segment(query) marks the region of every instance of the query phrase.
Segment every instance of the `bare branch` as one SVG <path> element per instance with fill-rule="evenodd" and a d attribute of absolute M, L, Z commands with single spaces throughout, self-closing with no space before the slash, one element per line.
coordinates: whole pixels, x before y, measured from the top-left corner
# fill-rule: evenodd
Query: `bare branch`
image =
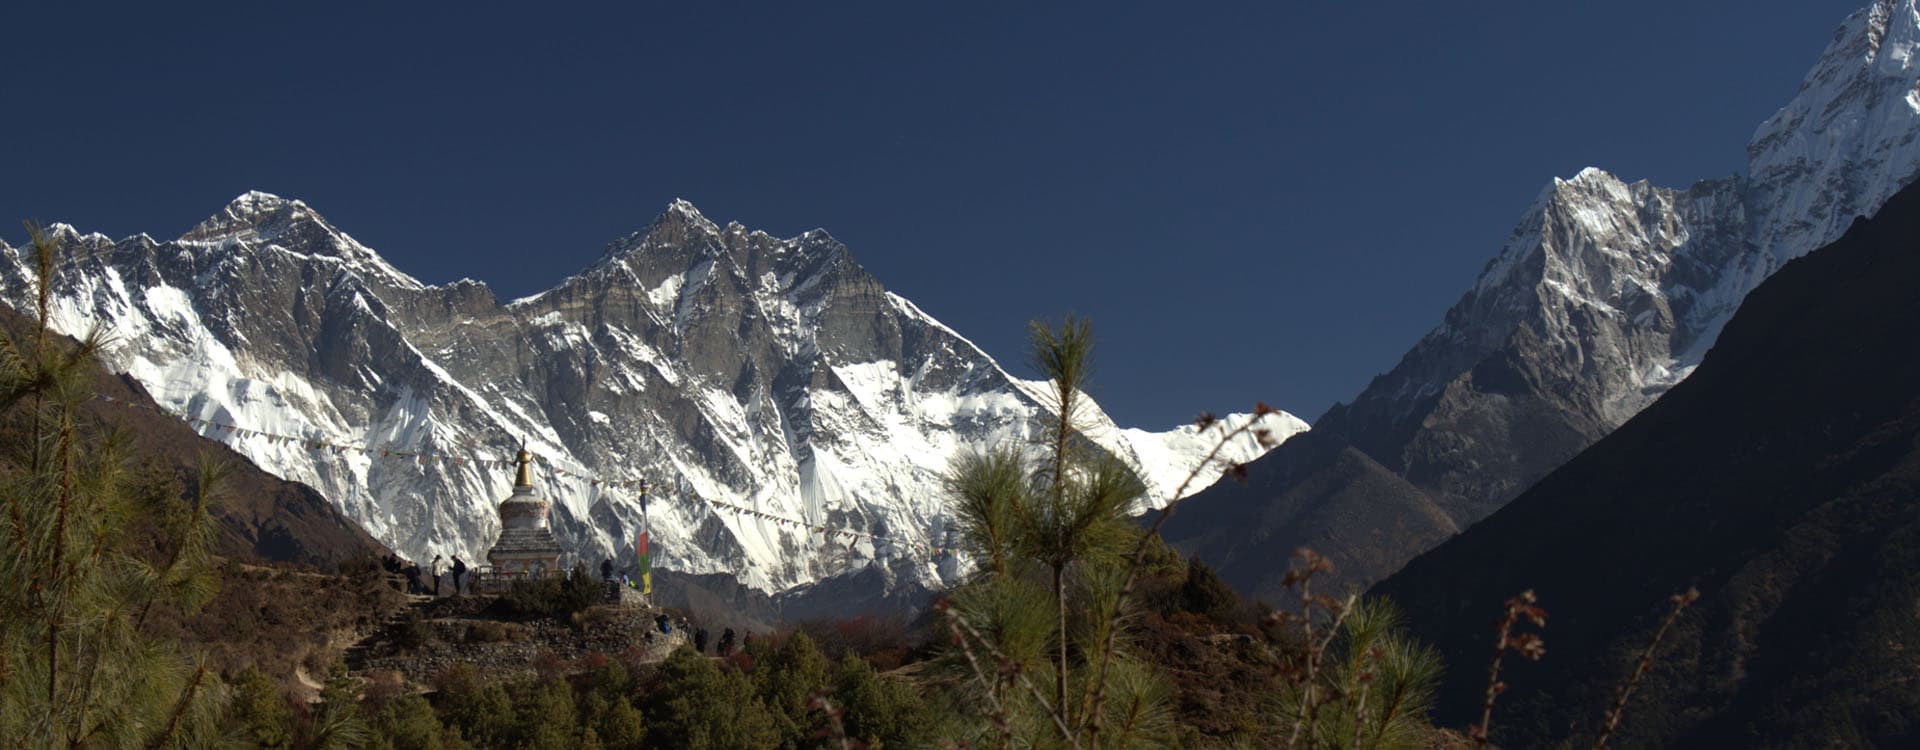
<path fill-rule="evenodd" d="M 1537 605 L 1537 598 L 1532 590 L 1528 589 L 1506 602 L 1504 617 L 1496 623 L 1496 644 L 1489 670 L 1489 679 L 1485 694 L 1480 722 L 1470 727 L 1469 733 L 1478 748 L 1489 744 L 1491 715 L 1497 698 L 1508 686 L 1499 679 L 1503 654 L 1511 650 L 1530 660 L 1538 661 L 1545 653 L 1544 640 L 1534 633 L 1513 633 L 1514 626 L 1523 618 L 1537 627 L 1545 627 L 1546 611 Z"/>
<path fill-rule="evenodd" d="M 1669 597 L 1671 608 L 1651 637 L 1650 641 L 1640 654 L 1635 668 L 1627 681 L 1618 688 L 1614 703 L 1606 715 L 1603 728 L 1594 747 L 1598 750 L 1605 750 L 1624 713 L 1628 699 L 1650 669 L 1655 652 L 1663 637 L 1687 607 L 1699 598 L 1699 590 L 1690 586 L 1686 591 Z"/>

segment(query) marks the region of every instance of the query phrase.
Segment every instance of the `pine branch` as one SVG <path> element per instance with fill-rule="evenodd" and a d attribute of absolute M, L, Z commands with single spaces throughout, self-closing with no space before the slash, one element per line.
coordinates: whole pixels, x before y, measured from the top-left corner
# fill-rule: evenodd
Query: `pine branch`
<path fill-rule="evenodd" d="M 1096 680 L 1088 687 L 1092 692 L 1087 713 L 1090 743 L 1096 746 L 1101 724 L 1106 692 L 1106 683 L 1118 641 L 1119 604 L 1128 600 L 1137 584 L 1149 541 L 1157 537 L 1161 529 L 1184 497 L 1186 489 L 1209 467 L 1217 461 L 1220 453 L 1237 438 L 1249 432 L 1268 415 L 1277 411 L 1263 403 L 1257 403 L 1255 416 L 1237 428 L 1225 432 L 1204 457 L 1187 475 L 1160 511 L 1152 525 L 1140 537 L 1130 558 L 1101 653 Z M 1201 417 L 1203 430 L 1215 422 L 1211 414 Z M 1260 429 L 1264 444 L 1265 428 Z"/>
<path fill-rule="evenodd" d="M 166 728 L 161 734 L 157 735 L 149 745 L 149 750 L 159 750 L 171 741 L 178 730 L 179 723 L 198 691 L 206 674 L 206 669 L 204 665 L 197 668 L 193 678 L 185 689 L 170 718 Z"/>
<path fill-rule="evenodd" d="M 1052 720 L 1064 740 L 1077 750 L 1081 746 L 1077 734 L 1070 729 L 1064 715 L 1048 702 L 1043 692 L 1023 672 L 1016 672 L 1016 680 L 1025 687 L 1042 709 Z M 1014 663 L 1002 653 L 985 636 L 980 633 L 955 609 L 950 606 L 944 606 L 945 612 L 957 636 L 961 631 L 977 640 L 1001 665 L 1010 665 Z M 982 673 L 963 637 L 960 639 L 977 675 Z"/>

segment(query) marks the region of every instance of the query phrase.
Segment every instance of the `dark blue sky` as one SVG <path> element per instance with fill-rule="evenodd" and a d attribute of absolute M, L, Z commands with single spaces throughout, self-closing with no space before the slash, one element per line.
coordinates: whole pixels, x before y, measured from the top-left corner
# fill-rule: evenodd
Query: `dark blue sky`
<path fill-rule="evenodd" d="M 1671 186 L 1739 171 L 1752 129 L 1788 99 L 1841 20 L 1866 0 L 1374 3 L 1285 1 L 1226 5 L 883 2 L 605 4 L 603 15 L 564 15 L 536 5 L 370 4 L 354 12 L 299 12 L 264 2 L 215 7 L 17 3 L 0 12 L 0 91 L 5 93 L 0 217 L 62 221 L 105 234 L 174 237 L 248 188 L 301 198 L 403 269 L 429 282 L 482 278 L 504 299 L 536 292 L 592 261 L 608 241 L 644 225 L 674 197 L 689 198 L 709 216 L 786 236 L 825 226 L 883 281 L 1021 372 L 1025 321 L 1074 311 L 1094 318 L 1102 363 L 1095 394 L 1122 423 L 1156 427 L 1265 400 L 1311 419 L 1391 365 L 1468 286 L 1544 183 L 1589 165 Z"/>

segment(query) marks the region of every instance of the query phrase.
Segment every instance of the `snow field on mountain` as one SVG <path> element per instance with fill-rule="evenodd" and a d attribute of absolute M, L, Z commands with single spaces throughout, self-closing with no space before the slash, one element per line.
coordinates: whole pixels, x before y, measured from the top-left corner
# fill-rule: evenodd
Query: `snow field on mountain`
<path fill-rule="evenodd" d="M 250 192 L 175 242 L 110 239 L 64 230 L 85 258 L 64 264 L 56 277 L 56 329 L 77 334 L 100 322 L 118 336 L 106 359 L 144 384 L 169 411 L 218 425 L 200 428 L 277 474 L 315 487 L 386 543 L 415 559 L 454 553 L 478 565 L 498 528 L 493 505 L 508 492 L 507 471 L 496 466 L 524 441 L 539 457 L 536 487 L 553 502 L 557 534 L 577 560 L 628 559 L 641 514 L 635 493 L 590 482 L 590 477 L 655 481 L 647 517 L 660 567 L 696 573 L 726 572 L 755 587 L 774 592 L 878 564 L 892 575 L 932 586 L 968 570 L 949 550 L 955 538 L 940 480 L 960 450 L 1032 440 L 1045 420 L 1040 388 L 1010 376 L 975 346 L 902 298 L 884 291 L 823 231 L 782 240 L 735 225 L 719 228 L 680 201 L 647 230 L 622 240 L 601 260 L 539 295 L 453 314 L 446 300 L 468 299 L 481 284 L 419 285 L 298 202 Z M 1199 455 L 1190 427 L 1161 441 L 1142 431 L 1122 432 L 1095 408 L 1093 439 L 1147 469 L 1157 505 L 1171 486 L 1161 475 L 1186 472 Z M 1 252 L 17 271 L 3 291 L 15 304 L 30 299 L 31 276 L 17 250 Z M 1222 456 L 1233 462 L 1258 456 L 1258 446 L 1244 440 Z M 875 537 L 820 534 L 822 526 Z"/>

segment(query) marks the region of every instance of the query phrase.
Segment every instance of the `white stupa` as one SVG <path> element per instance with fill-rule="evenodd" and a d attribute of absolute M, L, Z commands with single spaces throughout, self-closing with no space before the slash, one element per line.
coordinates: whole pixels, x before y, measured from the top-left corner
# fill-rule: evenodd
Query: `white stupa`
<path fill-rule="evenodd" d="M 531 454 L 523 448 L 517 453 L 515 481 L 512 494 L 498 505 L 501 522 L 501 533 L 487 554 L 487 558 L 495 573 L 519 576 L 545 576 L 559 572 L 561 550 L 549 526 L 550 504 L 534 491 L 531 480 Z"/>

